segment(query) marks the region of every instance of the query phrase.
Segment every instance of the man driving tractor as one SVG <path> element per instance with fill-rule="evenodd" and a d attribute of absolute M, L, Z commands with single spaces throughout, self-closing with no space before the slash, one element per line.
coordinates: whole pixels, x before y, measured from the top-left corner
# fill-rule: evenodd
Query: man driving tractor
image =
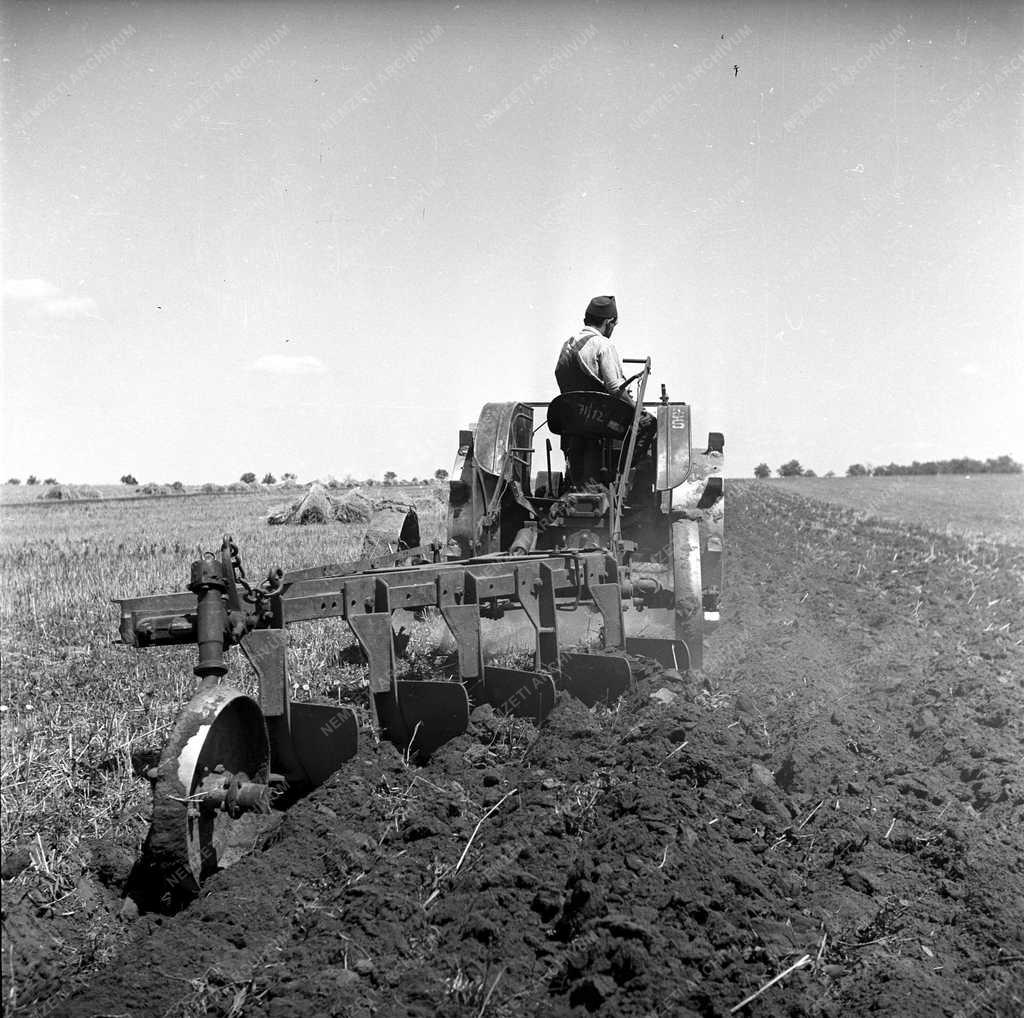
<path fill-rule="evenodd" d="M 560 392 L 604 392 L 636 407 L 628 390 L 629 380 L 625 379 L 620 355 L 610 338 L 618 320 L 615 296 L 595 296 L 587 306 L 584 318 L 584 328 L 563 343 L 554 372 Z M 643 410 L 640 415 L 633 464 L 637 469 L 637 485 L 640 490 L 653 481 L 654 465 L 649 454 L 656 433 L 656 419 Z M 587 455 L 589 439 L 563 435 L 562 445 L 573 484 L 588 484 L 596 480 L 593 460 Z"/>
<path fill-rule="evenodd" d="M 561 392 L 582 391 L 602 391 L 629 399 L 620 357 L 610 337 L 617 323 L 617 309 L 614 296 L 598 296 L 591 300 L 585 312 L 583 329 L 564 343 L 554 372 Z"/>

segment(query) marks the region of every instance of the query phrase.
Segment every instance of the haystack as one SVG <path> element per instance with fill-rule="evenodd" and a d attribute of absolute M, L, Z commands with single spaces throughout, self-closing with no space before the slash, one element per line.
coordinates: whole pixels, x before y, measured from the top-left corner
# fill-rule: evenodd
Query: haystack
<path fill-rule="evenodd" d="M 357 488 L 336 496 L 319 483 L 314 483 L 300 498 L 289 505 L 273 512 L 268 517 L 268 524 L 300 524 L 338 522 L 349 523 L 368 523 L 373 511 L 373 504 Z"/>
<path fill-rule="evenodd" d="M 36 496 L 37 500 L 68 500 L 91 499 L 101 499 L 101 494 L 97 489 L 85 486 L 76 486 L 60 484 L 51 487 L 44 492 Z"/>
<path fill-rule="evenodd" d="M 329 494 L 334 507 L 335 518 L 341 522 L 364 523 L 370 521 L 374 508 L 374 504 L 359 488 L 345 490 L 341 495 Z"/>
<path fill-rule="evenodd" d="M 314 484 L 300 499 L 288 506 L 273 512 L 268 516 L 268 523 L 272 525 L 291 524 L 326 523 L 333 519 L 329 498 L 323 486 Z"/>
<path fill-rule="evenodd" d="M 359 489 L 353 489 L 336 496 L 320 483 L 314 483 L 299 500 L 268 515 L 268 523 L 274 525 L 290 524 L 299 525 L 337 522 L 366 525 L 362 548 L 362 557 L 372 557 L 383 554 L 389 554 L 396 549 L 401 540 L 408 548 L 419 544 L 418 518 L 414 506 L 389 499 L 372 500 Z"/>

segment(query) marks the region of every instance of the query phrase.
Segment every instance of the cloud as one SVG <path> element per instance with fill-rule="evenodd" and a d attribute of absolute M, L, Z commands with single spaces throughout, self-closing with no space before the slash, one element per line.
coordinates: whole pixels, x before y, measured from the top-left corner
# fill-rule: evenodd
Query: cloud
<path fill-rule="evenodd" d="M 59 288 L 45 280 L 37 278 L 27 279 L 9 279 L 4 282 L 3 296 L 7 299 L 17 301 L 37 301 L 58 296 L 60 292 Z"/>
<path fill-rule="evenodd" d="M 52 299 L 44 300 L 39 303 L 39 310 L 45 317 L 68 320 L 83 318 L 97 318 L 97 307 L 94 298 L 87 297 L 56 297 Z"/>
<path fill-rule="evenodd" d="M 323 374 L 327 373 L 327 367 L 318 357 L 307 355 L 290 356 L 286 355 L 265 355 L 258 358 L 248 369 L 252 371 L 278 375 L 300 375 Z"/>
<path fill-rule="evenodd" d="M 57 320 L 71 320 L 83 318 L 98 318 L 97 305 L 93 298 L 86 296 L 64 296 L 58 287 L 46 280 L 38 278 L 5 279 L 3 293 L 6 300 L 17 303 L 25 307 L 28 313 L 34 317 L 42 317 Z"/>

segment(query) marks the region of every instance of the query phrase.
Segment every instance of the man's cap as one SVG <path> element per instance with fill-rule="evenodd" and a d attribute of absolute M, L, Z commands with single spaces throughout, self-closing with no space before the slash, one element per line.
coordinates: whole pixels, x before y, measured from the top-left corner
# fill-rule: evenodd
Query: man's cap
<path fill-rule="evenodd" d="M 590 302 L 587 308 L 586 316 L 601 320 L 614 319 L 618 317 L 616 304 L 614 296 L 607 295 L 594 297 Z"/>

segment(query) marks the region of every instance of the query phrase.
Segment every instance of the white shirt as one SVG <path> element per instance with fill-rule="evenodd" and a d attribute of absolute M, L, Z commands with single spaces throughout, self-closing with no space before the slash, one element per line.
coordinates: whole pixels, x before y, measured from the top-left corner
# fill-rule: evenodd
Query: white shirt
<path fill-rule="evenodd" d="M 562 392 L 573 391 L 602 390 L 614 395 L 619 393 L 624 381 L 621 359 L 613 342 L 591 326 L 585 326 L 580 332 L 566 341 L 561 350 L 555 370 L 556 379 Z"/>

